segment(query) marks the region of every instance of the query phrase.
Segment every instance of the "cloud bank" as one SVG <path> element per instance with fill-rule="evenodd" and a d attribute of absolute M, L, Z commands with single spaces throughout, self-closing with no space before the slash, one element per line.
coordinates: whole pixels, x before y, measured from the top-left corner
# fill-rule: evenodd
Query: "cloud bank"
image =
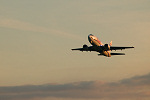
<path fill-rule="evenodd" d="M 74 100 L 87 100 L 85 99 L 92 100 L 100 100 L 98 99 L 105 100 L 144 100 L 149 100 L 150 98 L 150 74 L 146 75 L 140 76 L 138 76 L 127 79 L 122 80 L 117 82 L 112 82 L 92 81 L 86 81 L 73 83 L 63 84 L 54 84 L 34 85 L 16 86 L 12 86 L 0 87 L 0 99 L 3 100 L 32 100 L 47 100 L 51 99 L 55 100 L 67 100 L 65 99 Z"/>

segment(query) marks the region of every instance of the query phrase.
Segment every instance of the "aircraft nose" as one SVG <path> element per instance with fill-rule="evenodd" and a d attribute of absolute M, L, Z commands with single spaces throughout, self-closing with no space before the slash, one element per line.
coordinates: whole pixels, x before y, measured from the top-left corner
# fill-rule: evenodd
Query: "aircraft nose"
<path fill-rule="evenodd" d="M 90 42 L 91 40 L 91 36 L 89 34 L 88 39 Z"/>
<path fill-rule="evenodd" d="M 89 34 L 89 38 L 91 36 L 93 36 L 93 34 Z"/>
<path fill-rule="evenodd" d="M 88 39 L 89 39 L 94 35 L 90 34 L 88 35 Z"/>
<path fill-rule="evenodd" d="M 90 37 L 94 35 L 91 34 L 87 36 L 89 37 L 87 38 L 92 38 Z"/>

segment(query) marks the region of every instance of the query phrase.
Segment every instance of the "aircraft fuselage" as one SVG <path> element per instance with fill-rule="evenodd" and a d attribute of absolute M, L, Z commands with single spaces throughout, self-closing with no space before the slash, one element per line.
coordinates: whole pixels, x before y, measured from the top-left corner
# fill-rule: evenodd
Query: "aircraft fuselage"
<path fill-rule="evenodd" d="M 104 47 L 104 45 L 98 38 L 91 34 L 89 36 L 88 34 L 88 39 L 91 44 L 97 49 L 95 50 L 101 54 L 99 55 L 105 55 L 103 56 L 111 57 L 111 55 L 108 49 L 107 52 Z"/>

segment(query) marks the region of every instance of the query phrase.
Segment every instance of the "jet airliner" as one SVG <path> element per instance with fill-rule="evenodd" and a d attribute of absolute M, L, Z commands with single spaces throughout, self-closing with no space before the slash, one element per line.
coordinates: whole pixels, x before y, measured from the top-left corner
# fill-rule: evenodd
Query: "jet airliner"
<path fill-rule="evenodd" d="M 95 51 L 100 53 L 97 55 L 102 55 L 107 57 L 111 57 L 111 55 L 125 55 L 125 53 L 112 53 L 109 51 L 116 50 L 114 51 L 119 50 L 123 50 L 124 49 L 135 48 L 133 47 L 124 47 L 112 46 L 112 41 L 108 44 L 103 44 L 98 38 L 91 34 L 89 36 L 88 34 L 88 39 L 92 46 L 88 46 L 85 44 L 84 43 L 83 48 L 79 48 L 73 49 L 71 50 L 87 51 Z"/>

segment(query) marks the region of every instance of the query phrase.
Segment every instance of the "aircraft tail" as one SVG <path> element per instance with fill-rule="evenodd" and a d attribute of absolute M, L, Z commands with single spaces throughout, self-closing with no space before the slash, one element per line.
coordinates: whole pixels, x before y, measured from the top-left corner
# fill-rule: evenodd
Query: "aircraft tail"
<path fill-rule="evenodd" d="M 109 45 L 112 46 L 112 40 Z"/>

